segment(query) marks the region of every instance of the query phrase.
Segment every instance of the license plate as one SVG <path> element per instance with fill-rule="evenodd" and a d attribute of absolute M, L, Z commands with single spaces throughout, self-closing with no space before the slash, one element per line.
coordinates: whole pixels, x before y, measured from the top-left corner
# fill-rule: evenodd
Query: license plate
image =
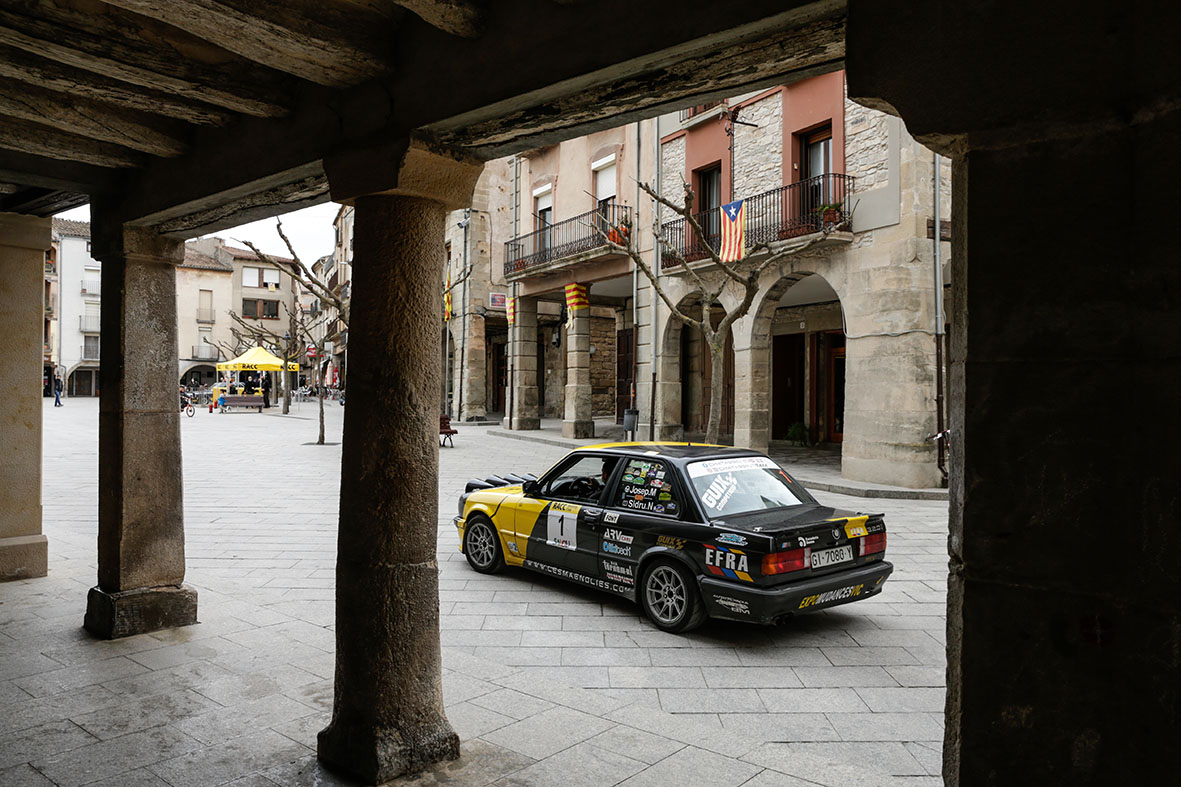
<path fill-rule="evenodd" d="M 853 549 L 851 545 L 844 546 L 812 552 L 811 557 L 811 565 L 812 569 L 819 569 L 846 562 L 853 561 Z"/>

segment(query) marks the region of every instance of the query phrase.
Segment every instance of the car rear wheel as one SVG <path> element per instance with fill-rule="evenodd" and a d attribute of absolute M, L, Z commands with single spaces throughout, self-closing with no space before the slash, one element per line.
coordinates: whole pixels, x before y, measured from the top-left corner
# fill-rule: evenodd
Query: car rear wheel
<path fill-rule="evenodd" d="M 504 567 L 504 560 L 499 538 L 492 523 L 483 517 L 470 519 L 465 529 L 464 540 L 464 552 L 469 565 L 478 572 L 488 574 L 496 573 Z"/>
<path fill-rule="evenodd" d="M 694 581 L 687 570 L 678 564 L 665 560 L 660 560 L 653 563 L 644 574 L 640 596 L 641 605 L 645 613 L 660 630 L 674 633 L 686 632 L 698 627 L 707 617 Z"/>

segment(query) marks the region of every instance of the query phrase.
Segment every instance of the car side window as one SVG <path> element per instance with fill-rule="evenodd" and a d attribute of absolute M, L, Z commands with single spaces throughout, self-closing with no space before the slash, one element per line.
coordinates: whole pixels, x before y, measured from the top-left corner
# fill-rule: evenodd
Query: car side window
<path fill-rule="evenodd" d="M 680 515 L 682 502 L 676 488 L 672 471 L 664 462 L 658 460 L 635 458 L 627 461 L 617 490 L 612 501 L 614 506 L 639 512 L 676 516 Z"/>
<path fill-rule="evenodd" d="M 575 501 L 582 503 L 598 503 L 602 494 L 602 489 L 615 467 L 618 458 L 591 455 L 574 457 L 557 470 L 540 491 L 540 498 Z"/>

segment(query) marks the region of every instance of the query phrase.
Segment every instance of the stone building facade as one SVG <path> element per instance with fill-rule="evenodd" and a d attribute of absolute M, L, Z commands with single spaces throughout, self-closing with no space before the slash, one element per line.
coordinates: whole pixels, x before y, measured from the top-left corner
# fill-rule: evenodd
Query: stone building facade
<path fill-rule="evenodd" d="M 899 120 L 848 101 L 842 71 L 782 87 L 749 93 L 670 115 L 492 163 L 480 182 L 516 193 L 516 211 L 496 213 L 489 229 L 494 238 L 509 236 L 518 245 L 491 243 L 493 275 L 516 253 L 518 269 L 506 276 L 524 320 L 511 331 L 516 365 L 512 429 L 538 428 L 540 418 L 563 418 L 567 434 L 585 434 L 587 421 L 633 404 L 640 410 L 640 436 L 667 439 L 699 438 L 704 431 L 712 385 L 723 385 L 723 439 L 765 451 L 788 439 L 840 449 L 843 474 L 851 479 L 929 488 L 944 483 L 931 435 L 937 431 L 934 245 L 926 227 L 934 215 L 934 156 L 911 137 Z M 699 333 L 683 326 L 629 259 L 576 250 L 546 257 L 546 243 L 558 246 L 593 224 L 597 183 L 593 164 L 618 146 L 616 166 L 628 160 L 628 183 L 647 182 L 678 203 L 688 183 L 696 193 L 696 209 L 716 214 L 717 204 L 745 199 L 749 248 L 767 242 L 738 267 L 758 264 L 768 255 L 800 248 L 764 270 L 749 313 L 733 324 L 723 368 L 713 371 Z M 704 304 L 691 276 L 664 263 L 653 241 L 651 201 L 616 189 L 639 208 L 637 243 L 674 306 L 698 316 Z M 572 347 L 559 291 L 566 283 L 613 279 L 615 296 L 596 301 L 593 283 L 589 291 L 596 312 Z M 731 283 L 712 307 L 715 322 L 742 300 L 741 288 Z M 950 221 L 950 164 L 940 172 L 942 221 Z M 657 221 L 666 239 L 676 232 L 674 215 L 665 207 Z M 583 414 L 572 413 L 571 386 L 587 388 Z M 618 364 L 621 336 L 630 341 L 630 364 Z M 694 270 L 709 282 L 713 276 L 707 262 L 693 261 Z M 947 293 L 950 243 L 941 249 Z M 572 383 L 569 370 L 582 364 L 590 373 Z M 642 163 L 634 175 L 633 145 Z M 609 315 L 617 318 L 612 341 Z"/>

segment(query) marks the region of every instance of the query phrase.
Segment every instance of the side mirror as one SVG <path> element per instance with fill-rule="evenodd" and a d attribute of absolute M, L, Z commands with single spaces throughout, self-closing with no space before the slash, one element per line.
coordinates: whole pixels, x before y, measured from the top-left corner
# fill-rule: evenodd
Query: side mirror
<path fill-rule="evenodd" d="M 537 488 L 537 481 L 531 480 L 527 480 L 522 483 L 522 492 L 527 496 L 532 496 L 535 492 Z"/>

